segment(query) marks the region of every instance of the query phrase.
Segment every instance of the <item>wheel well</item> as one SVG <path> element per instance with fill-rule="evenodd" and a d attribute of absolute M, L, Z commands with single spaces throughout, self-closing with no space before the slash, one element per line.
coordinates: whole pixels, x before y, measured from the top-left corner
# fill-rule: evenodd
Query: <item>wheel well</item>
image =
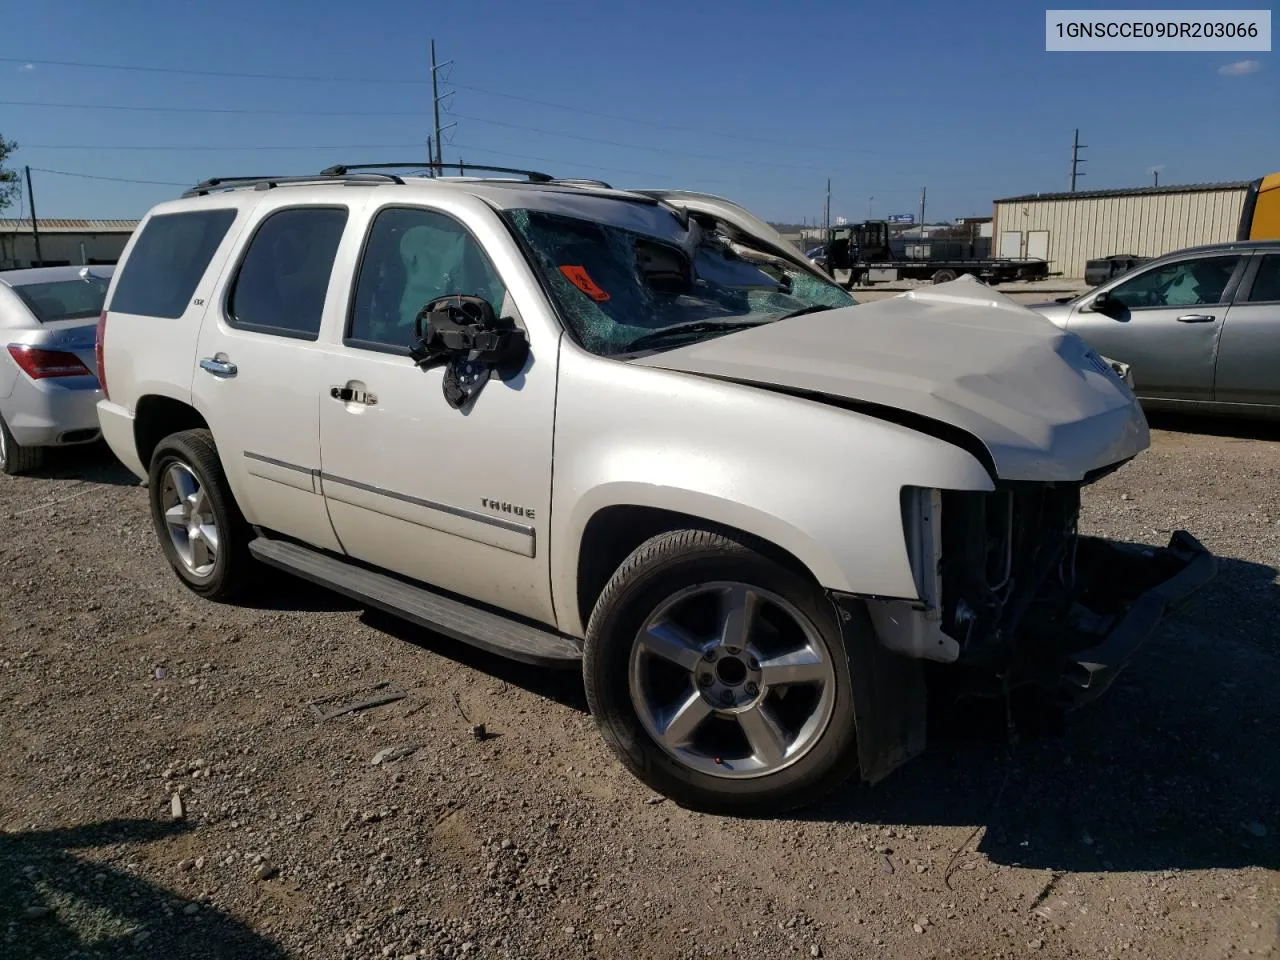
<path fill-rule="evenodd" d="M 804 577 L 812 579 L 812 573 L 795 555 L 772 543 L 745 531 L 708 521 L 696 516 L 656 508 L 630 505 L 616 505 L 602 510 L 593 515 L 585 528 L 579 553 L 577 574 L 579 615 L 584 628 L 601 593 L 614 573 L 634 550 L 650 538 L 664 532 L 682 529 L 704 529 L 730 536 L 743 542 L 761 554 Z"/>
<path fill-rule="evenodd" d="M 134 428 L 136 450 L 144 468 L 149 467 L 153 451 L 165 437 L 184 430 L 209 427 L 207 423 L 197 410 L 185 403 L 165 396 L 149 395 L 141 398 L 136 405 Z"/>

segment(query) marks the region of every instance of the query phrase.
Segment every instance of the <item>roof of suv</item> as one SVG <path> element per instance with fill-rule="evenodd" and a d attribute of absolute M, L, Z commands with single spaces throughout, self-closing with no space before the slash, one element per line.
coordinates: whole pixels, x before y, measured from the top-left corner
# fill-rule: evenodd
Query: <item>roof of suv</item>
<path fill-rule="evenodd" d="M 362 167 L 333 167 L 318 174 L 257 177 L 215 178 L 198 183 L 177 199 L 160 202 L 151 212 L 166 213 L 212 206 L 241 206 L 254 204 L 264 191 L 279 189 L 297 192 L 298 202 L 309 203 L 332 198 L 332 190 L 345 186 L 366 186 L 425 201 L 446 194 L 473 196 L 496 210 L 530 209 L 587 219 L 659 237 L 674 238 L 688 229 L 674 203 L 651 194 L 680 193 L 676 191 L 641 192 L 617 189 L 602 181 L 575 179 L 557 179 L 530 171 L 527 179 L 470 176 L 422 176 L 420 163 L 416 173 L 368 172 Z M 372 167 L 404 167 L 409 165 L 368 165 Z"/>

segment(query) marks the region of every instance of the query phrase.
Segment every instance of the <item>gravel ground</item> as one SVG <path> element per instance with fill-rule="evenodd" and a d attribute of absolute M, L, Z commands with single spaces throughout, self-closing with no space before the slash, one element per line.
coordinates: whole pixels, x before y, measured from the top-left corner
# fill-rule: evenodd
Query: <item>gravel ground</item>
<path fill-rule="evenodd" d="M 39 476 L 0 481 L 0 957 L 235 958 L 1097 957 L 1204 958 L 1280 953 L 1280 717 L 1275 690 L 1280 677 L 1280 429 L 1156 421 L 1153 450 L 1086 493 L 1088 531 L 1157 544 L 1182 525 L 1223 558 L 1219 578 L 1171 619 L 1102 701 L 1011 750 L 978 716 L 933 730 L 929 752 L 873 790 L 851 785 L 819 807 L 786 819 L 738 820 L 692 814 L 654 796 L 614 763 L 594 731 L 577 677 L 518 667 L 380 616 L 284 576 L 268 579 L 256 606 L 209 605 L 180 588 L 156 549 L 142 490 L 103 452 L 61 455 Z M 321 721 L 307 706 L 315 698 L 368 696 L 403 691 L 386 706 Z M 492 735 L 476 742 L 470 728 L 481 722 Z"/>

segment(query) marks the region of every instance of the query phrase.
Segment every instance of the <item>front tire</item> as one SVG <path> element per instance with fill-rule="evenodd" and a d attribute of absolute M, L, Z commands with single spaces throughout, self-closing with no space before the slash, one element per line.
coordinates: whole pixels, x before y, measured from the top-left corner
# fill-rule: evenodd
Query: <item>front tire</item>
<path fill-rule="evenodd" d="M 44 448 L 36 447 L 25 447 L 18 444 L 4 419 L 0 415 L 0 473 L 12 476 L 23 474 L 39 468 L 44 459 Z"/>
<path fill-rule="evenodd" d="M 613 575 L 597 602 L 587 628 L 583 670 L 588 702 L 604 740 L 628 769 L 645 784 L 689 808 L 736 815 L 775 814 L 814 802 L 858 769 L 850 665 L 832 605 L 819 586 L 766 557 L 741 540 L 702 530 L 682 530 L 657 535 L 637 548 Z"/>
<path fill-rule="evenodd" d="M 247 581 L 252 560 L 247 548 L 252 532 L 240 511 L 229 488 L 212 436 L 208 429 L 195 429 L 169 435 L 157 446 L 150 463 L 148 491 L 153 522 L 163 553 L 175 572 L 189 589 L 208 600 L 228 600 L 240 593 Z"/>

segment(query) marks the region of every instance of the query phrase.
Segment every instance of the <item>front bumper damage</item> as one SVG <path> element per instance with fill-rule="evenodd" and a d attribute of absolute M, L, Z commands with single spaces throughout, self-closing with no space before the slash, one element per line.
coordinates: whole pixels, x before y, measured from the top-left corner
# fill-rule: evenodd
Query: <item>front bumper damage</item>
<path fill-rule="evenodd" d="M 1046 701 L 1070 710 L 1092 700 L 1105 691 L 1170 611 L 1215 577 L 1217 561 L 1189 532 L 1176 531 L 1165 547 L 1150 547 L 1076 535 L 1079 487 L 1037 489 L 980 494 L 943 494 L 941 554 L 937 559 L 939 603 L 932 611 L 916 603 L 908 616 L 931 621 L 931 630 L 954 639 L 955 660 L 937 672 L 946 675 L 946 691 L 952 695 L 1007 696 L 1015 688 L 1036 687 Z M 867 610 L 884 601 L 833 593 L 853 671 L 861 776 L 874 783 L 925 748 L 926 688 L 923 660 L 886 641 Z"/>

